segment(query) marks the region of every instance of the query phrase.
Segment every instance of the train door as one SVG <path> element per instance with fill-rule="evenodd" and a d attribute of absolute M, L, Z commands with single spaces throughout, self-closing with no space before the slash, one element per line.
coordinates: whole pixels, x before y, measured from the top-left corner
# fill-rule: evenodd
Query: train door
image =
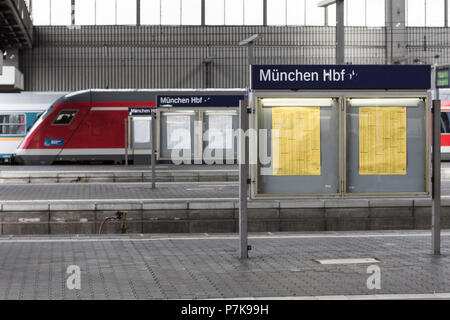
<path fill-rule="evenodd" d="M 151 116 L 130 116 L 128 121 L 129 125 L 129 130 L 128 135 L 130 143 L 129 146 L 131 147 L 133 162 L 135 164 L 151 164 L 152 140 L 152 120 Z"/>

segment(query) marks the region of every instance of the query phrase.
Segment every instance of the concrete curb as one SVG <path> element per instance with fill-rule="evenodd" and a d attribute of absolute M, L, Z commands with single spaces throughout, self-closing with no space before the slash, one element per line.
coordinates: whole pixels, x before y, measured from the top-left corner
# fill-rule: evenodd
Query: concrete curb
<path fill-rule="evenodd" d="M 100 224 L 106 216 L 112 216 L 118 211 L 128 211 L 127 231 L 131 233 L 238 232 L 239 204 L 237 199 L 166 200 L 146 200 L 124 201 L 105 200 L 99 201 L 56 201 L 0 202 L 1 234 L 14 235 L 37 234 L 88 234 L 97 233 Z M 249 229 L 253 232 L 309 231 L 379 230 L 396 229 L 428 229 L 431 224 L 431 203 L 429 199 L 347 199 L 343 200 L 271 200 L 249 201 Z M 441 222 L 443 228 L 450 228 L 450 198 L 443 202 L 441 213 L 442 217 Z M 120 233 L 120 221 L 109 221 L 105 227 L 105 233 Z"/>

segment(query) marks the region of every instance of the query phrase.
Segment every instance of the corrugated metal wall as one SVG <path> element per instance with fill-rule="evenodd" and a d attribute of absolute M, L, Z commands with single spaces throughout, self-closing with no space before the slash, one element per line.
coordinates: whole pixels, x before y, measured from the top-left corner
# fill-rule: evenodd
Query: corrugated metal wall
<path fill-rule="evenodd" d="M 446 64 L 450 63 L 450 28 L 414 28 L 410 27 L 408 30 L 408 41 L 407 45 L 408 57 L 408 63 Z"/>
<path fill-rule="evenodd" d="M 245 87 L 247 82 L 247 49 L 237 46 L 240 41 L 255 33 L 264 34 L 263 38 L 259 40 L 255 49 L 256 62 L 263 64 L 316 64 L 335 63 L 335 31 L 333 27 L 294 26 L 290 27 L 261 26 L 84 26 L 78 29 L 64 27 L 46 26 L 34 28 L 34 48 L 21 54 L 21 68 L 25 76 L 25 90 L 34 91 L 70 91 L 91 88 L 198 88 L 206 87 L 221 88 Z M 385 43 L 385 28 L 346 27 L 346 61 L 353 63 L 381 64 L 386 62 Z M 206 79 L 207 67 L 203 60 L 209 57 L 214 57 L 208 69 L 210 77 Z"/>

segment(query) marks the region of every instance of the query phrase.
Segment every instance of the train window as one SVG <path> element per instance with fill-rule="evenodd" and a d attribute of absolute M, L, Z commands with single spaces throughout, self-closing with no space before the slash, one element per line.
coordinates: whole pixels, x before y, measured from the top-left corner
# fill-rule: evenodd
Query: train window
<path fill-rule="evenodd" d="M 78 111 L 79 110 L 63 110 L 61 111 L 60 111 L 56 118 L 53 122 L 53 125 L 69 125 L 72 121 L 73 119 L 76 115 Z"/>
<path fill-rule="evenodd" d="M 450 112 L 441 111 L 441 133 L 448 134 L 450 134 Z"/>
<path fill-rule="evenodd" d="M 0 135 L 24 135 L 26 132 L 26 121 L 25 114 L 18 114 L 14 113 L 16 114 L 0 114 Z"/>

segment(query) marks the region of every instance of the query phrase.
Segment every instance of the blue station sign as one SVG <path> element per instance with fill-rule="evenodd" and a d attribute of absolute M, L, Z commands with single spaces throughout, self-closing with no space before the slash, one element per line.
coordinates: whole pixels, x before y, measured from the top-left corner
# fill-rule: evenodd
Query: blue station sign
<path fill-rule="evenodd" d="M 252 77 L 251 85 L 253 90 L 279 90 L 320 89 L 405 89 L 429 89 L 431 86 L 431 67 L 428 65 L 252 65 L 251 73 Z"/>
<path fill-rule="evenodd" d="M 244 95 L 206 95 L 184 96 L 174 96 L 167 95 L 163 96 L 157 96 L 157 107 L 239 107 L 239 101 L 244 99 Z"/>

